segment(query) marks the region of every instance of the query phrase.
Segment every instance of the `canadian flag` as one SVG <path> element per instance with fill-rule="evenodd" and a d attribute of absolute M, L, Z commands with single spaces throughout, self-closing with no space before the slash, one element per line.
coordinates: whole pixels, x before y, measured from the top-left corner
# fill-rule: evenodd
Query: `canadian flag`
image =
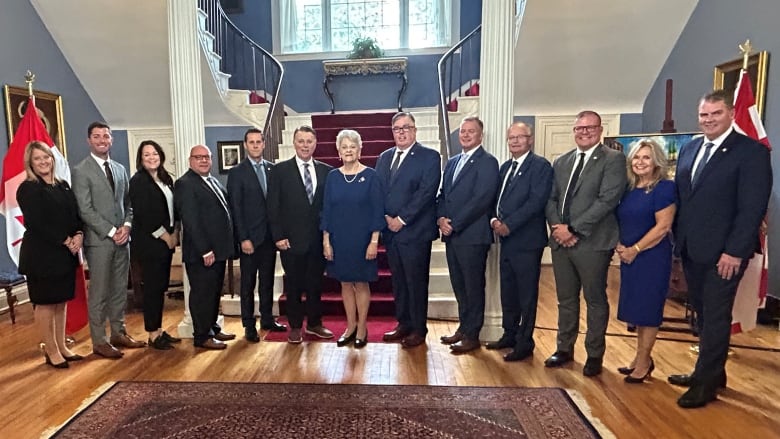
<path fill-rule="evenodd" d="M 23 216 L 16 198 L 16 193 L 19 186 L 26 178 L 26 173 L 24 167 L 24 159 L 25 147 L 29 142 L 37 140 L 49 145 L 55 158 L 56 177 L 69 183 L 71 178 L 69 166 L 65 158 L 55 146 L 37 112 L 34 96 L 30 96 L 25 113 L 19 125 L 3 161 L 2 178 L 0 186 L 0 212 L 5 216 L 6 228 L 6 240 L 9 256 L 18 265 L 20 248 L 25 229 Z M 79 264 L 76 277 L 76 295 L 67 308 L 66 332 L 70 334 L 82 328 L 87 323 L 86 290 L 83 266 Z"/>
<path fill-rule="evenodd" d="M 732 333 L 738 333 L 755 329 L 757 309 L 764 307 L 767 293 L 768 263 L 768 249 L 765 220 L 759 232 L 762 254 L 756 255 L 751 259 L 738 288 L 732 313 Z M 769 142 L 755 103 L 755 99 L 748 70 L 742 69 L 735 93 L 734 100 L 734 118 L 733 125 L 736 131 L 756 140 L 771 150 Z"/>

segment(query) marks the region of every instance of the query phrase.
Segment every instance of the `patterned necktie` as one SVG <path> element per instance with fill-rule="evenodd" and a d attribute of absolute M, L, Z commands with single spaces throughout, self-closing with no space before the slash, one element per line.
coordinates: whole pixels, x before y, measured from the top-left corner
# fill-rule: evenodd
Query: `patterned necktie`
<path fill-rule="evenodd" d="M 310 172 L 309 168 L 310 164 L 308 163 L 304 163 L 304 184 L 305 188 L 310 204 L 313 203 L 314 194 L 313 183 Z"/>
<path fill-rule="evenodd" d="M 111 170 L 108 160 L 104 161 L 104 168 L 109 185 L 111 187 L 112 193 L 115 192 L 115 183 L 112 171 Z"/>
<path fill-rule="evenodd" d="M 571 203 L 571 199 L 575 190 L 579 177 L 584 165 L 585 153 L 582 152 L 578 154 L 579 156 L 579 161 L 572 175 L 571 180 L 567 189 L 564 201 L 562 212 L 562 222 L 568 225 L 569 219 L 569 211 Z"/>
<path fill-rule="evenodd" d="M 394 177 L 397 171 L 400 164 L 400 159 L 403 152 L 403 151 L 398 150 L 400 151 L 397 151 L 396 155 L 391 165 L 390 171 L 390 175 L 391 179 Z"/>
<path fill-rule="evenodd" d="M 211 188 L 219 200 L 225 210 L 229 215 L 229 212 L 225 198 L 223 193 L 218 183 L 214 177 L 208 175 L 207 180 Z"/>
<path fill-rule="evenodd" d="M 697 165 L 692 177 L 691 184 L 694 188 L 700 176 L 708 161 L 710 154 L 710 150 L 715 145 L 711 141 L 704 144 L 705 151 L 703 155 Z"/>
<path fill-rule="evenodd" d="M 464 153 L 463 153 L 454 171 L 453 178 L 453 182 L 457 181 L 458 176 L 468 159 L 468 156 Z"/>
<path fill-rule="evenodd" d="M 267 186 L 265 170 L 262 164 L 258 164 L 254 163 L 253 166 L 259 182 L 264 195 L 267 195 Z"/>
<path fill-rule="evenodd" d="M 500 220 L 504 216 L 501 207 L 501 202 L 505 193 L 507 189 L 510 185 L 515 175 L 518 166 L 518 162 L 514 159 L 509 171 L 506 181 L 499 198 L 498 205 L 498 215 Z"/>

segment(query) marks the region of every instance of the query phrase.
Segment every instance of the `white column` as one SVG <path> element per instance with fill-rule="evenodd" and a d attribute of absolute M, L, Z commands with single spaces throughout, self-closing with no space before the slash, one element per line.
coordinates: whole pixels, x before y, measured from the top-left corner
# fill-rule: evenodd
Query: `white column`
<path fill-rule="evenodd" d="M 197 0 L 167 0 L 168 22 L 169 67 L 172 121 L 176 152 L 176 173 L 181 177 L 188 169 L 189 149 L 194 145 L 205 144 L 205 131 L 204 127 L 200 56 L 197 25 Z M 192 323 L 189 306 L 190 285 L 184 269 L 182 273 L 184 286 L 185 304 L 184 316 L 178 327 L 178 336 L 191 338 L 193 333 Z"/>
<path fill-rule="evenodd" d="M 502 163 L 509 158 L 505 140 L 505 133 L 513 118 L 515 5 L 515 0 L 489 0 L 482 3 L 482 25 L 480 67 L 480 117 L 484 123 L 484 131 L 483 146 Z M 486 276 L 486 293 L 485 322 L 479 338 L 485 340 L 496 340 L 502 335 L 501 320 L 499 259 L 499 244 L 493 244 L 488 256 Z"/>

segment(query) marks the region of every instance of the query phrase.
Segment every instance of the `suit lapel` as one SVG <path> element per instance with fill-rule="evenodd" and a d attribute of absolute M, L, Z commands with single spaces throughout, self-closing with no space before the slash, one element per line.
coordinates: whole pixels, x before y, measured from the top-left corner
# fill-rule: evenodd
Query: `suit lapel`
<path fill-rule="evenodd" d="M 505 192 L 510 190 L 515 187 L 517 182 L 519 181 L 523 174 L 527 172 L 531 165 L 533 158 L 533 152 L 529 152 L 529 153 L 524 160 L 520 167 L 517 171 L 513 179 L 508 183 L 506 189 L 505 187 Z"/>
<path fill-rule="evenodd" d="M 484 147 L 480 146 L 478 150 L 477 150 L 471 155 L 463 166 L 458 175 L 458 177 L 453 183 L 453 187 L 463 180 L 463 177 L 469 173 L 473 167 L 475 161 L 479 160 L 484 153 Z M 453 173 L 454 175 L 454 168 Z M 457 168 L 457 162 L 456 165 Z"/>
<path fill-rule="evenodd" d="M 725 160 L 728 154 L 731 150 L 732 145 L 736 136 L 736 131 L 732 131 L 724 140 L 719 147 L 712 152 L 709 159 L 706 163 L 704 168 L 698 178 L 697 183 L 692 189 L 694 191 L 704 183 L 715 168 L 717 168 L 722 161 Z M 698 148 L 697 152 L 694 156 L 694 163 L 696 155 L 698 155 Z M 702 138 L 702 145 L 704 141 L 704 138 Z"/>
<path fill-rule="evenodd" d="M 600 144 L 594 147 L 595 149 L 585 164 L 581 172 L 574 190 L 574 195 L 581 186 L 583 181 L 588 178 L 589 174 L 590 174 L 597 163 L 601 163 L 597 161 L 604 159 L 603 158 L 604 154 L 603 150 L 604 146 Z"/>

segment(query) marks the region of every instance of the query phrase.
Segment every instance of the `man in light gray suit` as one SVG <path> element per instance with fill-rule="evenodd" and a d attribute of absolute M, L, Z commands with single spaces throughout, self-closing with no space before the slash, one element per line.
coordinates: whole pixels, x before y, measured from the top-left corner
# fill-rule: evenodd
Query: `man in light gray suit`
<path fill-rule="evenodd" d="M 119 359 L 124 354 L 115 347 L 138 348 L 146 344 L 135 340 L 126 333 L 124 318 L 127 296 L 127 283 L 129 263 L 129 251 L 128 244 L 132 219 L 132 211 L 129 198 L 129 180 L 125 168 L 117 162 L 110 160 L 109 151 L 112 145 L 111 127 L 102 122 L 93 122 L 88 128 L 88 142 L 91 154 L 73 168 L 72 178 L 74 191 L 85 228 L 84 247 L 89 268 L 89 283 L 88 306 L 90 331 L 94 353 L 105 358 Z M 110 322 L 111 337 L 107 340 L 105 326 L 106 319 Z"/>
<path fill-rule="evenodd" d="M 601 373 L 609 311 L 606 293 L 607 272 L 618 238 L 618 225 L 614 212 L 627 185 L 626 160 L 622 152 L 612 150 L 600 143 L 603 130 L 600 116 L 595 111 L 582 111 L 577 115 L 573 131 L 577 148 L 559 157 L 554 163 L 554 180 L 551 195 L 546 207 L 546 216 L 551 230 L 550 243 L 558 301 L 558 331 L 556 352 L 544 362 L 546 367 L 559 367 L 573 360 L 573 349 L 579 328 L 580 288 L 583 292 L 587 307 L 587 328 L 585 344 L 588 357 L 582 373 L 590 377 Z"/>

